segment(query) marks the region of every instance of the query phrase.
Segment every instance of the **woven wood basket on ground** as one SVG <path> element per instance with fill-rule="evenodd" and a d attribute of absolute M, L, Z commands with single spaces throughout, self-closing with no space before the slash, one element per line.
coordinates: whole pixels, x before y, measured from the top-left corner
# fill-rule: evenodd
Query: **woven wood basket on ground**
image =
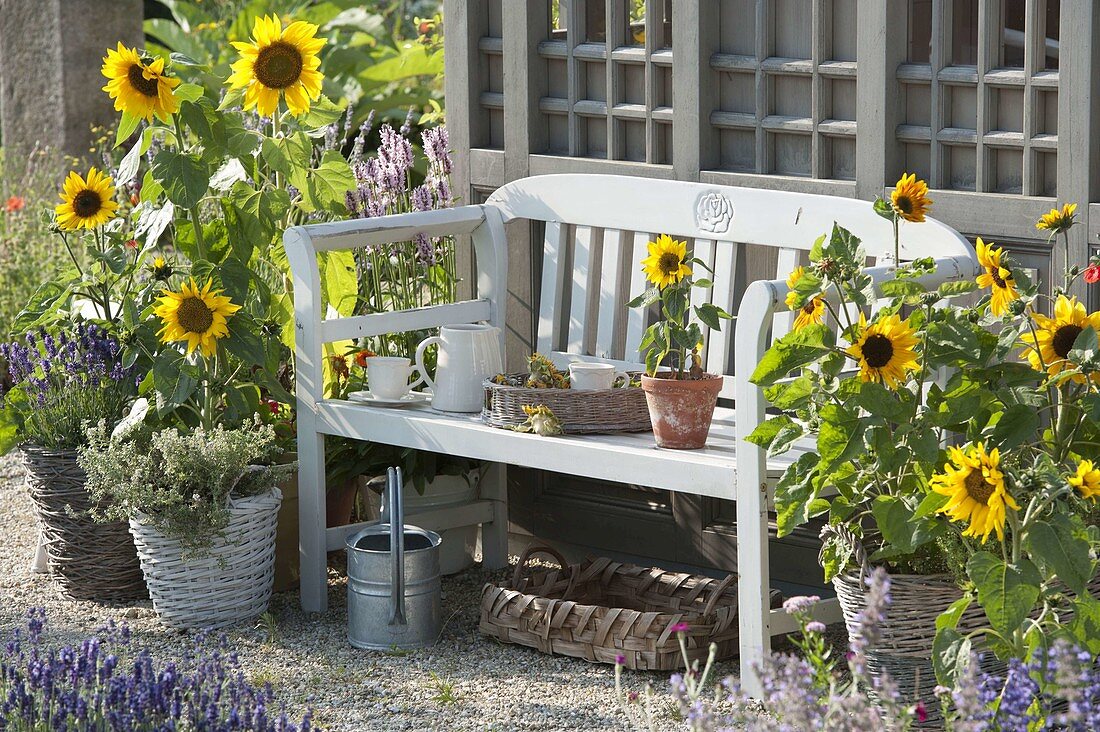
<path fill-rule="evenodd" d="M 565 433 L 588 434 L 623 432 L 644 432 L 652 429 L 645 393 L 640 387 L 615 388 L 606 390 L 540 389 L 498 384 L 486 379 L 484 383 L 486 401 L 480 417 L 485 423 L 497 428 L 521 426 L 529 419 L 522 408 L 546 405 L 561 423 Z M 509 379 L 522 380 L 527 374 L 510 374 Z"/>
<path fill-rule="evenodd" d="M 57 580 L 63 594 L 74 599 L 101 601 L 117 601 L 148 597 L 134 543 L 124 523 L 97 523 L 87 514 L 93 505 L 85 486 L 85 474 L 77 461 L 77 452 L 67 450 L 52 450 L 32 445 L 23 445 L 22 454 L 27 473 L 26 484 L 35 506 L 44 538 L 49 573 Z"/>
<path fill-rule="evenodd" d="M 685 642 L 689 659 L 705 659 L 711 642 L 718 644 L 717 658 L 722 660 L 738 653 L 736 574 L 732 574 L 721 580 L 616 562 L 606 558 L 589 559 L 579 564 L 569 564 L 555 551 L 547 547 L 530 547 L 522 554 L 509 587 L 486 583 L 481 593 L 480 632 L 504 642 L 528 646 L 541 651 L 612 664 L 621 654 L 628 669 L 671 671 L 684 665 L 675 626 L 686 622 Z M 524 576 L 528 559 L 542 552 L 558 562 L 561 569 L 537 569 Z M 773 590 L 770 606 L 777 607 L 782 597 Z"/>
<path fill-rule="evenodd" d="M 277 517 L 283 495 L 277 487 L 259 496 L 231 499 L 229 523 L 222 535 L 197 557 L 184 559 L 181 543 L 163 535 L 140 513 L 130 520 L 130 527 L 156 612 L 165 625 L 181 629 L 219 628 L 259 615 L 267 608 L 272 593 Z"/>

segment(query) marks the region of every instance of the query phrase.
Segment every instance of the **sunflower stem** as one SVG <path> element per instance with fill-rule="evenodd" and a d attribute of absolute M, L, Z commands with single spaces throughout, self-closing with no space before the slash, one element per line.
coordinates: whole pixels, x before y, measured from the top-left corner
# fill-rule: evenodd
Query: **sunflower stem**
<path fill-rule="evenodd" d="M 200 260 L 207 260 L 207 253 L 198 209 L 197 205 L 187 209 L 195 232 L 195 237 L 197 253 Z M 184 133 L 181 121 L 179 115 L 173 116 L 173 124 L 176 132 L 177 152 L 184 153 Z"/>
<path fill-rule="evenodd" d="M 900 245 L 899 216 L 896 212 L 893 217 L 894 250 L 894 263 L 896 268 L 900 269 L 901 264 L 900 257 Z"/>

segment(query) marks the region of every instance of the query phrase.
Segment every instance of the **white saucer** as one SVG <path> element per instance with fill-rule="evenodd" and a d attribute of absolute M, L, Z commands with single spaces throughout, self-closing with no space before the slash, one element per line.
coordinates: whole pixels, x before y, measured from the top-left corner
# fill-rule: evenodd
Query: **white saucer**
<path fill-rule="evenodd" d="M 410 392 L 398 399 L 388 399 L 376 396 L 369 391 L 353 391 L 346 396 L 349 400 L 381 407 L 402 407 L 414 404 L 419 404 L 430 400 L 431 396 L 430 394 L 419 392 Z"/>

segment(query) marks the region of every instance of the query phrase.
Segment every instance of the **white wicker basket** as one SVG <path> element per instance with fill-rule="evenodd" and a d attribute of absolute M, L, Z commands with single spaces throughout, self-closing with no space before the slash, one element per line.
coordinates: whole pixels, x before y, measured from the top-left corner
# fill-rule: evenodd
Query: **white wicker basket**
<path fill-rule="evenodd" d="M 163 623 L 175 628 L 186 629 L 218 628 L 259 615 L 266 610 L 272 592 L 277 516 L 283 495 L 277 487 L 268 492 L 257 496 L 231 500 L 229 523 L 221 537 L 199 556 L 184 561 L 181 543 L 163 535 L 139 512 L 129 523 L 154 608 Z"/>

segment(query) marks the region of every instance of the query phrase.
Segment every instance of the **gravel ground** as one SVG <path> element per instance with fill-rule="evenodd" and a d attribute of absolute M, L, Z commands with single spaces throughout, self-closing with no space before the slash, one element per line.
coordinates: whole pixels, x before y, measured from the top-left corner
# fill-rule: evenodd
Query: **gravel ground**
<path fill-rule="evenodd" d="M 477 567 L 443 581 L 443 608 L 447 621 L 441 641 L 431 648 L 401 655 L 355 650 L 346 641 L 346 580 L 334 554 L 329 576 L 330 610 L 322 616 L 301 611 L 296 592 L 278 593 L 269 608 L 277 624 L 273 640 L 262 625 L 245 624 L 225 631 L 254 683 L 270 681 L 290 712 L 300 715 L 309 707 L 321 728 L 336 730 L 567 730 L 574 731 L 631 729 L 616 700 L 612 667 L 541 654 L 528 648 L 506 645 L 478 635 L 478 593 L 486 579 L 503 580 L 507 572 L 488 573 Z M 17 457 L 0 458 L 0 638 L 6 638 L 13 627 L 21 626 L 28 608 L 42 606 L 48 613 L 47 638 L 60 643 L 78 641 L 112 618 L 130 625 L 138 646 L 148 647 L 157 659 L 180 658 L 194 639 L 160 625 L 149 601 L 113 606 L 63 599 L 47 576 L 31 574 L 28 570 L 36 539 L 31 503 L 23 485 L 23 473 Z M 663 701 L 668 678 L 664 673 L 625 672 L 625 686 L 636 691 L 651 683 Z M 663 728 L 679 729 L 670 702 L 661 709 Z M 719 665 L 717 679 L 737 672 L 732 662 Z"/>

